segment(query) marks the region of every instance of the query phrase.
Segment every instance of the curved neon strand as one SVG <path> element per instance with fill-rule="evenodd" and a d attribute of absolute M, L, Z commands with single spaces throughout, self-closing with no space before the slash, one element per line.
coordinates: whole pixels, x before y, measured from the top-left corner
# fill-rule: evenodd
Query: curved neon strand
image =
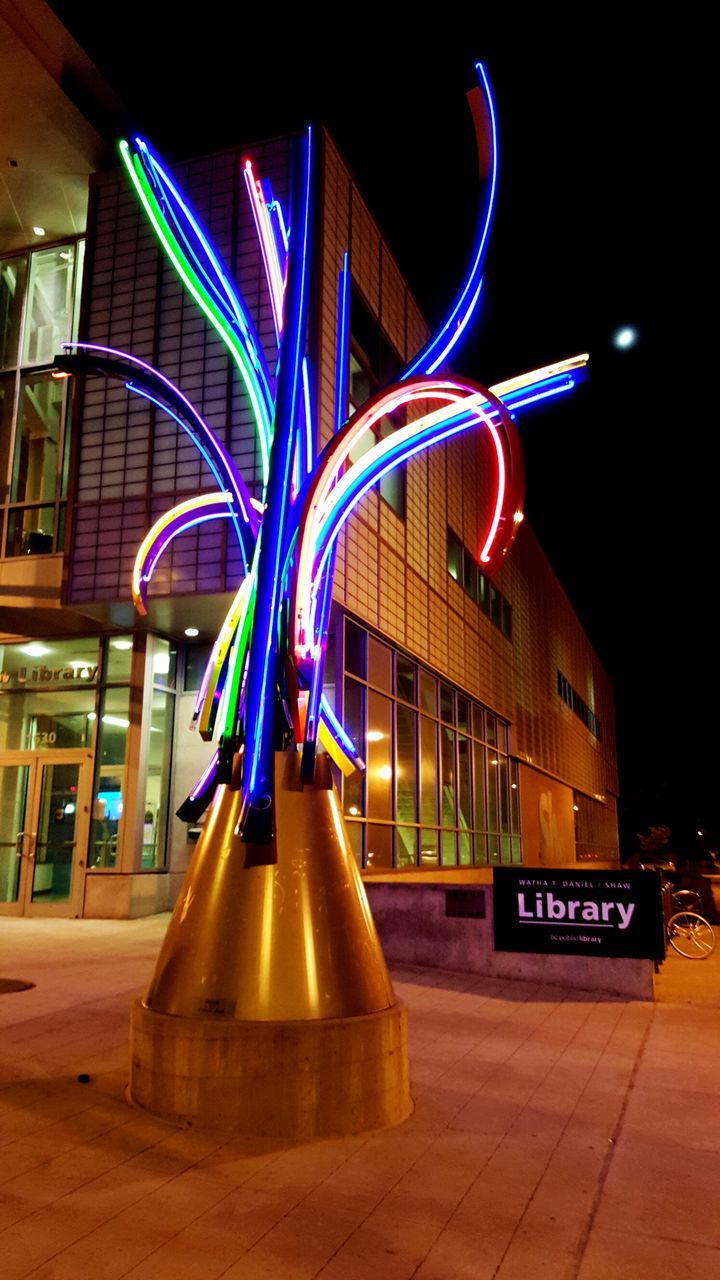
<path fill-rule="evenodd" d="M 249 652 L 252 626 L 254 619 L 257 596 L 257 560 L 251 572 L 247 603 L 239 619 L 236 634 L 232 645 L 229 663 L 228 679 L 226 684 L 227 696 L 222 715 L 220 719 L 222 737 L 234 736 L 237 729 L 240 705 L 240 698 Z"/>
<path fill-rule="evenodd" d="M 314 744 L 322 724 L 320 713 L 327 634 L 332 598 L 332 584 L 335 566 L 335 556 L 334 551 L 328 564 L 310 639 L 313 646 L 313 658 L 305 721 L 303 766 L 310 775 L 314 766 Z M 347 409 L 350 299 L 349 253 L 345 252 L 338 278 L 338 289 L 336 339 L 336 362 L 337 374 L 335 400 L 335 431 L 340 430 L 345 419 Z"/>
<path fill-rule="evenodd" d="M 233 522 L 243 557 L 246 563 L 257 532 L 259 522 L 245 483 L 227 452 L 190 402 L 171 381 L 150 365 L 125 352 L 99 344 L 75 342 L 62 343 L 63 349 L 96 353 L 104 359 L 100 372 L 124 381 L 129 388 L 154 403 L 176 421 L 191 438 L 206 462 L 221 489 L 231 491 L 234 501 Z M 239 524 L 240 515 L 246 527 Z M 69 363 L 73 356 L 63 358 Z M 132 370 L 139 372 L 132 378 Z"/>
<path fill-rule="evenodd" d="M 222 307 L 229 310 L 229 319 L 236 321 L 256 358 L 259 374 L 268 382 L 267 371 L 264 367 L 261 344 L 251 318 L 226 272 L 218 254 L 210 239 L 181 191 L 176 185 L 157 154 L 143 138 L 135 137 L 135 145 L 147 158 L 157 182 L 161 187 L 175 226 L 185 242 L 197 268 Z M 172 207 L 174 202 L 191 228 L 210 264 L 212 272 L 208 270 L 187 237 L 186 230 Z"/>
<path fill-rule="evenodd" d="M 361 460 L 370 459 L 370 463 L 362 469 L 360 477 L 354 481 L 352 489 L 339 492 L 341 481 L 333 495 L 315 544 L 317 566 L 313 574 L 312 595 L 317 595 L 323 568 L 341 528 L 357 504 L 378 480 L 419 451 L 465 430 L 477 423 L 476 412 L 466 411 L 449 418 L 445 417 L 431 428 L 419 434 L 419 439 L 406 441 L 405 447 L 392 452 L 388 450 L 371 450 Z M 498 502 L 493 517 L 493 538 L 497 530 L 502 503 Z M 484 424 L 491 427 L 486 418 L 481 418 Z M 504 471 L 500 480 L 504 487 Z M 484 552 L 488 545 L 486 541 Z"/>
<path fill-rule="evenodd" d="M 177 241 L 171 230 L 147 179 L 139 155 L 131 156 L 127 142 L 122 142 L 120 149 L 123 162 L 148 217 L 162 245 L 181 279 L 231 352 L 245 385 L 257 424 L 262 459 L 263 481 L 267 485 L 271 432 L 271 400 L 269 389 L 262 386 L 256 369 L 257 353 L 252 356 L 248 353 L 246 342 L 240 340 L 185 258 Z"/>
<path fill-rule="evenodd" d="M 252 161 L 248 159 L 244 162 L 243 173 L 260 246 L 270 298 L 276 337 L 278 339 L 282 329 L 283 315 L 284 280 L 277 252 L 277 247 L 270 220 L 266 203 L 261 194 L 260 185 L 255 177 Z"/>
<path fill-rule="evenodd" d="M 212 736 L 213 711 L 217 712 L 220 686 L 224 676 L 227 681 L 226 669 L 229 663 L 229 652 L 238 632 L 243 629 L 251 611 L 254 589 L 252 574 L 248 574 L 238 590 L 217 637 L 203 675 L 194 706 L 193 719 L 197 724 L 201 736 L 206 739 Z"/>
<path fill-rule="evenodd" d="M 321 696 L 320 712 L 321 724 L 325 725 L 327 729 L 354 769 L 365 770 L 365 764 L 358 752 L 353 741 L 338 718 L 325 695 Z"/>
<path fill-rule="evenodd" d="M 132 572 L 131 586 L 133 601 L 139 612 L 145 614 L 147 610 L 147 590 L 160 558 L 172 540 L 189 529 L 207 521 L 218 518 L 231 518 L 232 494 L 222 493 L 198 496 L 180 503 L 158 519 L 143 540 L 137 553 Z"/>
<path fill-rule="evenodd" d="M 482 288 L 482 271 L 494 210 L 496 196 L 498 165 L 497 127 L 494 101 L 486 71 L 482 63 L 478 62 L 475 67 L 487 104 L 491 129 L 492 163 L 489 193 L 484 213 L 480 220 L 479 236 L 472 263 L 458 297 L 441 328 L 412 360 L 400 376 L 403 381 L 418 373 L 431 374 L 444 362 L 461 337 L 475 311 Z"/>
<path fill-rule="evenodd" d="M 268 509 L 259 537 L 257 602 L 248 669 L 246 719 L 248 763 L 243 785 L 246 816 L 260 796 L 272 792 L 272 695 L 271 682 L 281 581 L 280 574 L 287 508 L 290 501 L 289 485 L 299 404 L 302 360 L 305 346 L 309 287 L 310 198 L 312 178 L 312 131 L 308 129 L 306 137 L 294 147 L 296 170 L 292 201 L 292 225 L 282 345 L 280 356 L 271 470 L 268 497 Z"/>
<path fill-rule="evenodd" d="M 141 159 L 136 154 L 133 166 L 127 170 L 137 179 L 134 184 L 159 239 L 178 274 L 229 350 L 239 370 L 251 403 L 257 427 L 263 461 L 263 472 L 266 476 L 272 425 L 272 398 L 259 354 L 247 332 L 239 335 L 204 287 L 199 277 L 185 257 L 151 188 L 143 168 Z"/>
<path fill-rule="evenodd" d="M 462 391 L 455 381 L 417 378 L 412 384 L 395 386 L 377 396 L 367 405 L 362 407 L 331 440 L 321 455 L 306 491 L 296 503 L 299 513 L 300 536 L 298 542 L 296 572 L 294 578 L 295 587 L 291 608 L 291 626 L 295 652 L 302 650 L 297 633 L 302 626 L 312 642 L 308 616 L 303 617 L 303 597 L 305 608 L 308 602 L 307 592 L 312 576 L 316 527 L 321 509 L 355 443 L 383 417 L 415 401 L 440 399 L 447 403 L 461 397 Z"/>
<path fill-rule="evenodd" d="M 135 138 L 141 153 L 133 156 L 134 170 L 145 183 L 155 211 L 162 222 L 168 235 L 176 241 L 176 248 L 185 260 L 184 266 L 195 275 L 198 286 L 215 297 L 208 296 L 209 303 L 220 309 L 222 319 L 230 325 L 232 330 L 237 326 L 248 357 L 257 375 L 269 409 L 272 401 L 269 376 L 261 343 L 250 315 L 228 276 L 208 236 L 178 187 L 173 182 L 159 158 L 144 140 Z M 190 228 L 211 266 L 211 272 L 187 235 Z M 160 196 L 167 206 L 167 211 L 160 203 L 148 181 L 150 175 L 160 190 Z M 182 238 L 192 261 L 188 260 L 174 232 Z M 175 230 L 170 227 L 170 219 Z"/>

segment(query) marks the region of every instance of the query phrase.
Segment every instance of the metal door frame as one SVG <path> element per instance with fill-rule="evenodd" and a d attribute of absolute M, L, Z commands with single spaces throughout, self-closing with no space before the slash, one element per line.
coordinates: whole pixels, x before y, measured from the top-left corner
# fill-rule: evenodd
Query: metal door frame
<path fill-rule="evenodd" d="M 83 749 L 53 749 L 40 751 L 0 751 L 0 769 L 9 766 L 29 768 L 28 787 L 25 811 L 24 830 L 17 833 L 17 855 L 22 861 L 17 900 L 11 903 L 0 903 L 0 915 L 36 917 L 76 917 L 81 915 L 84 898 L 84 884 L 88 846 L 93 774 L 93 752 Z M 61 764 L 79 764 L 74 849 L 70 897 L 64 902 L 32 902 L 32 889 L 35 864 L 35 854 L 42 790 L 42 772 L 44 767 Z"/>

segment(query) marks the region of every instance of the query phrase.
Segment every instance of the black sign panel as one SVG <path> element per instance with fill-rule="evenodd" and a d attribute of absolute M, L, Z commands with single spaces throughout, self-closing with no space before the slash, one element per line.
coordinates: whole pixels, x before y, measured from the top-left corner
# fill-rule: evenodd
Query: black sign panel
<path fill-rule="evenodd" d="M 599 870 L 501 867 L 493 869 L 494 938 L 496 951 L 664 959 L 665 939 L 659 873 L 644 871 L 603 871 Z"/>

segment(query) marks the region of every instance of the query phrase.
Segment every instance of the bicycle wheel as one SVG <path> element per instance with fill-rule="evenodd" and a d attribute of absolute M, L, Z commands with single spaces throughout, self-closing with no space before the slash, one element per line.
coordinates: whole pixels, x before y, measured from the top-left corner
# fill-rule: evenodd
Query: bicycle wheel
<path fill-rule="evenodd" d="M 714 949 L 716 940 L 713 928 L 706 919 L 696 913 L 688 911 L 682 911 L 673 915 L 668 922 L 667 929 L 668 940 L 673 949 L 685 958 L 694 959 L 703 959 L 708 957 Z"/>

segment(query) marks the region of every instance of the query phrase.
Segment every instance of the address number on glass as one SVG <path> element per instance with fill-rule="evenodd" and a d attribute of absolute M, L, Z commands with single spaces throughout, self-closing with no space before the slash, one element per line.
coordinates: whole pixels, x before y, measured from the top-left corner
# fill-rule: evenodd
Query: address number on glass
<path fill-rule="evenodd" d="M 55 731 L 43 731 L 35 734 L 34 739 L 34 747 L 53 746 L 56 742 L 57 735 Z"/>

